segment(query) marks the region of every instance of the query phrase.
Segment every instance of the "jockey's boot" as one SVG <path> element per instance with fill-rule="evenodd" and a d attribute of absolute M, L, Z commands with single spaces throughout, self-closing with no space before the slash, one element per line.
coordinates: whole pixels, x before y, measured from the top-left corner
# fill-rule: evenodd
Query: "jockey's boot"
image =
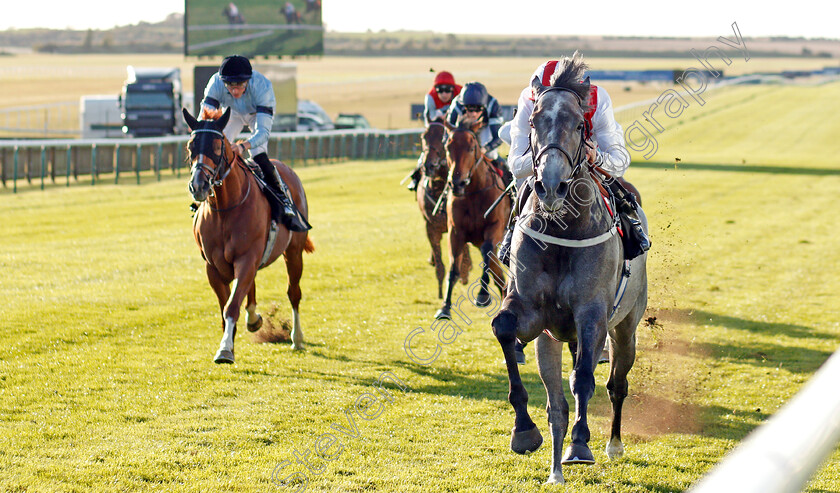
<path fill-rule="evenodd" d="M 498 257 L 502 264 L 509 267 L 510 257 L 510 249 L 511 251 L 513 233 L 515 228 L 515 223 L 517 218 L 516 211 L 512 210 L 503 239 L 498 249 Z"/>
<path fill-rule="evenodd" d="M 419 164 L 415 169 L 411 175 L 411 181 L 406 188 L 411 191 L 416 191 L 420 180 L 422 176 L 421 167 L 422 169 L 422 164 Z"/>
<path fill-rule="evenodd" d="M 421 152 L 419 157 L 415 168 L 411 175 L 411 181 L 407 187 L 408 190 L 412 191 L 416 191 L 417 187 L 422 176 L 422 169 L 424 165 L 425 161 L 425 152 Z"/>
<path fill-rule="evenodd" d="M 284 223 L 291 231 L 306 231 L 310 228 L 299 219 L 296 208 L 291 199 L 291 194 L 276 168 L 270 161 L 266 153 L 261 153 L 253 156 L 253 160 L 261 167 L 266 182 L 274 191 L 276 196 L 280 203 L 280 208 L 274 200 L 269 200 L 272 210 L 272 220 Z"/>
<path fill-rule="evenodd" d="M 623 228 L 625 229 L 630 241 L 625 241 L 625 258 L 632 259 L 650 249 L 651 245 L 650 239 L 644 230 L 638 212 L 638 205 L 633 194 L 628 191 L 616 180 L 609 186 L 616 200 L 616 204 Z"/>
<path fill-rule="evenodd" d="M 637 209 L 633 208 L 632 210 L 624 212 L 624 216 L 629 224 L 630 231 L 628 232 L 635 240 L 642 252 L 648 251 L 651 246 L 651 242 L 644 230 L 640 218 L 639 218 Z"/>
<path fill-rule="evenodd" d="M 511 210 L 511 214 L 506 231 L 498 251 L 498 258 L 505 266 L 509 266 L 513 234 L 518 216 L 522 206 L 527 202 L 532 190 L 530 181 L 526 181 L 522 186 L 517 197 L 516 202 Z"/>
<path fill-rule="evenodd" d="M 498 170 L 502 172 L 502 178 L 506 188 L 513 180 L 513 176 L 507 165 L 505 159 L 498 157 L 490 161 Z"/>

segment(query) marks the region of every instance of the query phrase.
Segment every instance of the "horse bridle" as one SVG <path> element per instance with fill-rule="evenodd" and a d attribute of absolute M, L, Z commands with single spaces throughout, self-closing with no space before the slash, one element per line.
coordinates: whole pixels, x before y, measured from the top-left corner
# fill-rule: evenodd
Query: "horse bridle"
<path fill-rule="evenodd" d="M 436 125 L 444 127 L 443 139 L 441 140 L 442 152 L 438 152 L 438 157 L 437 161 L 433 162 L 432 167 L 434 168 L 438 168 L 446 163 L 445 137 L 446 139 L 445 125 L 442 123 L 436 121 L 429 124 L 429 128 Z M 429 150 L 431 150 L 431 146 L 424 138 L 424 143 L 427 143 L 429 146 Z"/>
<path fill-rule="evenodd" d="M 469 186 L 471 182 L 471 177 L 473 172 L 476 168 L 480 162 L 484 161 L 480 148 L 477 135 L 476 136 L 475 132 L 470 131 L 474 138 L 476 143 L 476 151 L 474 154 L 475 159 L 473 164 L 470 168 L 465 179 L 463 181 L 465 187 Z M 450 172 L 448 182 L 451 187 L 452 178 L 452 174 L 454 174 L 454 167 Z M 448 149 L 447 154 L 448 156 Z"/>
<path fill-rule="evenodd" d="M 191 169 L 191 173 L 195 173 L 196 170 L 199 170 L 207 176 L 211 184 L 211 194 L 214 188 L 220 186 L 222 182 L 228 175 L 232 169 L 231 162 L 227 158 L 227 154 L 223 151 L 220 156 L 215 158 L 211 155 L 201 154 L 196 155 L 196 160 Z M 225 137 L 222 132 L 214 129 L 196 129 L 192 131 L 191 135 L 194 139 L 196 133 L 212 133 L 221 137 L 224 143 Z M 207 156 L 216 166 L 210 169 L 201 159 L 197 159 L 203 155 Z M 219 178 L 222 168 L 226 168 L 224 174 Z"/>
<path fill-rule="evenodd" d="M 540 158 L 549 150 L 555 149 L 561 152 L 568 161 L 573 170 L 569 178 L 564 181 L 568 186 L 580 170 L 585 160 L 580 159 L 585 143 L 585 129 L 581 126 L 579 144 L 574 157 L 561 145 L 554 143 L 550 143 L 543 147 L 535 154 L 533 152 L 534 149 L 532 145 L 532 166 L 534 179 L 537 180 L 537 164 Z M 575 96 L 580 106 L 582 101 L 579 95 L 571 89 L 560 87 L 547 87 L 538 97 L 534 104 L 535 107 L 538 101 L 544 94 L 555 90 L 568 92 Z M 528 140 L 533 141 L 531 134 Z"/>

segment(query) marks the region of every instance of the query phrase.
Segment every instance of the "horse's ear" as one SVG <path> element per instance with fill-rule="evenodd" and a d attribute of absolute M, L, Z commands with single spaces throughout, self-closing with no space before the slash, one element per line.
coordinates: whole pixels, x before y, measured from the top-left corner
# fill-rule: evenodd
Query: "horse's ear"
<path fill-rule="evenodd" d="M 230 118 L 231 113 L 231 109 L 229 106 L 225 111 L 223 115 L 218 119 L 216 123 L 219 128 L 223 130 L 226 126 Z"/>
<path fill-rule="evenodd" d="M 588 75 L 582 82 L 582 85 L 586 88 L 586 92 L 588 93 L 590 89 L 591 85 L 590 78 Z"/>
<path fill-rule="evenodd" d="M 477 134 L 484 122 L 484 115 L 482 114 L 481 116 L 471 123 L 470 128 L 472 132 Z"/>
<path fill-rule="evenodd" d="M 195 117 L 194 118 L 186 108 L 182 108 L 182 111 L 184 119 L 190 129 L 190 130 L 194 130 L 198 126 L 198 122 Z"/>
<path fill-rule="evenodd" d="M 545 89 L 545 87 L 538 76 L 535 76 L 532 80 L 531 85 L 532 91 L 535 101 L 539 96 Z"/>

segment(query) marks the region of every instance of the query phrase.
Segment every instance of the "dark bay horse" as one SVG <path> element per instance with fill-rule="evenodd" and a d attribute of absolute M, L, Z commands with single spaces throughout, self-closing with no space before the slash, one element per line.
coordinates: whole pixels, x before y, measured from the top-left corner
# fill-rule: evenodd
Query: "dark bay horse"
<path fill-rule="evenodd" d="M 193 133 L 187 147 L 192 167 L 189 188 L 194 200 L 201 203 L 194 218 L 193 232 L 205 263 L 208 280 L 217 297 L 221 309 L 223 337 L 214 359 L 215 363 L 234 363 L 234 337 L 242 303 L 247 294 L 246 325 L 249 331 L 259 330 L 263 320 L 256 310 L 256 292 L 255 277 L 259 269 L 270 264 L 282 255 L 285 259 L 288 276 L 288 295 L 293 311 L 292 348 L 302 350 L 303 340 L 299 314 L 299 305 L 301 297 L 300 283 L 303 267 L 302 253 L 315 251 L 307 232 L 291 232 L 281 224 L 277 228 L 276 238 L 271 249 L 267 249 L 271 218 L 269 202 L 260 191 L 256 180 L 232 148 L 222 132 L 230 117 L 230 109 L 225 111 L 205 112 L 202 120 L 197 120 L 184 108 L 184 118 Z M 308 219 L 308 205 L 303 187 L 297 175 L 283 163 L 272 160 L 291 192 L 292 197 L 302 216 Z"/>
<path fill-rule="evenodd" d="M 534 157 L 534 192 L 526 203 L 513 239 L 509 291 L 500 311 L 492 323 L 494 333 L 503 349 L 510 383 L 509 400 L 515 410 L 515 426 L 512 432 L 511 449 L 519 454 L 534 451 L 542 444 L 542 437 L 527 412 L 527 393 L 522 383 L 514 354 L 514 341 L 528 342 L 536 339 L 536 356 L 539 373 L 547 392 L 547 414 L 553 449 L 549 483 L 564 483 L 561 464 L 592 464 L 594 457 L 588 445 L 590 434 L 587 418 L 588 403 L 595 390 L 594 370 L 607 336 L 610 340 L 610 367 L 607 385 L 613 412 L 611 435 L 605 451 L 609 458 L 620 457 L 624 451 L 620 435 L 622 404 L 628 393 L 627 375 L 635 360 L 635 331 L 647 305 L 646 253 L 626 264 L 615 221 L 599 193 L 583 159 L 584 113 L 590 85 L 588 79 L 580 83 L 585 66 L 581 58 L 565 59 L 563 70 L 550 87 L 544 87 L 536 77 L 532 83 L 536 101 L 532 118 L 531 146 Z M 575 399 L 575 422 L 571 432 L 571 443 L 562 458 L 560 454 L 568 427 L 569 407 L 563 391 L 561 358 L 563 342 L 569 342 L 573 365 L 568 384 Z M 630 274 L 620 299 L 623 274 L 628 265 Z M 647 222 L 643 212 L 638 211 L 646 230 Z"/>
<path fill-rule="evenodd" d="M 440 243 L 444 234 L 448 231 L 446 207 L 438 207 L 437 214 L 434 210 L 445 191 L 448 175 L 444 145 L 447 136 L 446 129 L 443 123 L 436 121 L 431 122 L 421 138 L 425 158 L 424 165 L 424 176 L 418 185 L 416 193 L 417 203 L 425 221 L 427 237 L 431 247 L 430 264 L 435 267 L 438 284 L 438 298 L 443 298 L 443 282 L 445 275 L 445 270 Z M 462 283 L 467 285 L 471 262 L 469 252 L 465 248 L 460 270 Z"/>
<path fill-rule="evenodd" d="M 480 289 L 473 302 L 478 306 L 488 306 L 492 301 L 488 290 L 489 274 L 493 273 L 493 279 L 500 292 L 501 298 L 505 298 L 504 276 L 499 261 L 495 259 L 495 249 L 503 237 L 512 206 L 510 197 L 506 195 L 485 219 L 484 214 L 506 188 L 501 176 L 483 153 L 476 133 L 477 123 L 471 128 L 463 122 L 452 128 L 445 147 L 447 154 L 449 193 L 447 207 L 451 264 L 443 306 L 435 315 L 435 319 L 451 319 L 452 290 L 459 277 L 462 258 L 470 242 L 481 250 L 483 266 Z"/>

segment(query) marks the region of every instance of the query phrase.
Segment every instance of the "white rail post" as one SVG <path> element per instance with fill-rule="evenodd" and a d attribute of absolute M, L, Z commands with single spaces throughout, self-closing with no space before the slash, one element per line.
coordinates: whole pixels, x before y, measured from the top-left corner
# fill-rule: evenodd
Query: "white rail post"
<path fill-rule="evenodd" d="M 727 492 L 750 493 L 799 493 L 825 459 L 834 451 L 840 438 L 840 394 L 837 383 L 840 378 L 840 350 L 832 355 L 796 396 L 784 406 L 765 423 L 754 431 L 718 465 L 692 488 L 688 493 L 716 493 Z"/>

